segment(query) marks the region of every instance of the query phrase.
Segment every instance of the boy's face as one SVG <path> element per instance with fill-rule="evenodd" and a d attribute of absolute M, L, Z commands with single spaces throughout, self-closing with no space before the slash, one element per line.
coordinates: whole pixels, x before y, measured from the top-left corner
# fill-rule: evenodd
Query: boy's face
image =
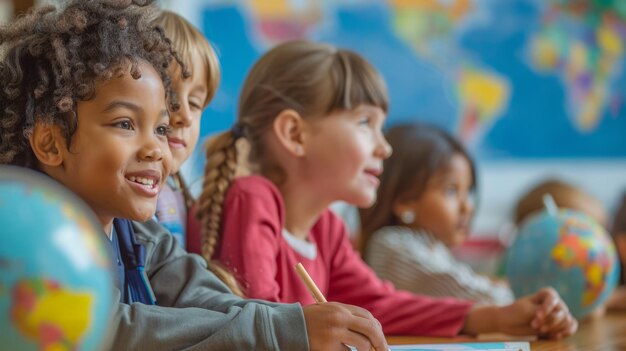
<path fill-rule="evenodd" d="M 180 107 L 176 112 L 172 111 L 170 114 L 170 131 L 168 135 L 168 141 L 173 158 L 173 168 L 172 173 L 178 172 L 182 164 L 191 156 L 199 138 L 201 116 L 205 105 L 208 93 L 208 88 L 206 82 L 206 73 L 205 64 L 197 54 L 192 57 L 191 64 L 193 72 L 192 76 L 183 80 L 179 64 L 173 64 L 170 70 L 172 81 L 172 89 L 177 96 Z"/>
<path fill-rule="evenodd" d="M 144 62 L 139 64 L 142 76 L 138 79 L 131 78 L 128 68 L 124 75 L 97 84 L 93 100 L 77 102 L 78 127 L 72 138 L 69 150 L 61 143 L 62 164 L 49 173 L 80 196 L 87 202 L 107 228 L 114 217 L 143 221 L 152 217 L 155 211 L 157 197 L 171 169 L 171 155 L 167 143 L 167 131 L 169 119 L 166 107 L 164 88 L 160 77 L 151 65 Z"/>

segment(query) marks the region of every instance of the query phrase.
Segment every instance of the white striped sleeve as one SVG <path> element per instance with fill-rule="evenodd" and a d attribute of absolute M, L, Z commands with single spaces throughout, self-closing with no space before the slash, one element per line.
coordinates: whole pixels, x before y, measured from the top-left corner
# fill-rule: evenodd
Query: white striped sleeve
<path fill-rule="evenodd" d="M 414 293 L 439 297 L 445 297 L 449 296 L 484 303 L 504 305 L 511 303 L 514 299 L 511 291 L 506 285 L 493 282 L 488 278 L 475 273 L 467 265 L 457 261 L 445 246 L 426 234 L 413 232 L 401 227 L 389 227 L 377 232 L 372 238 L 368 246 L 366 261 L 380 277 L 391 282 L 399 289 L 410 291 Z"/>

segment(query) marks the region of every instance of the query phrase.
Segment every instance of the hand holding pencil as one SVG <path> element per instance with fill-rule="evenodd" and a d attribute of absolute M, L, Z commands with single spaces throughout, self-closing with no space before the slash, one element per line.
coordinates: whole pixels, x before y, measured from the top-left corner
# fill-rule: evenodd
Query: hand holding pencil
<path fill-rule="evenodd" d="M 310 350 L 350 350 L 346 345 L 351 345 L 359 351 L 381 350 L 389 350 L 379 322 L 366 310 L 355 306 L 332 302 L 327 302 L 300 262 L 296 267 L 298 273 L 311 292 L 317 304 L 303 307 L 310 346 Z"/>

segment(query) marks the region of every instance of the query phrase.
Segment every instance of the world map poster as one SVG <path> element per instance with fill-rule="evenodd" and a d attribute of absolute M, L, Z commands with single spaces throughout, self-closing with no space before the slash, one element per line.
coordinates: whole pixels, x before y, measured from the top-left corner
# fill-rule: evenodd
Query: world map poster
<path fill-rule="evenodd" d="M 202 30 L 217 50 L 223 71 L 223 80 L 214 100 L 203 117 L 201 134 L 206 135 L 229 128 L 235 119 L 238 94 L 245 76 L 253 63 L 269 48 L 285 40 L 302 38 L 330 43 L 360 53 L 380 70 L 388 85 L 391 105 L 386 126 L 415 121 L 434 123 L 458 135 L 478 158 L 484 160 L 552 158 L 626 158 L 626 69 L 626 1 L 588 1 L 540 0 L 347 0 L 327 1 L 311 0 L 239 1 L 207 0 L 198 2 Z"/>

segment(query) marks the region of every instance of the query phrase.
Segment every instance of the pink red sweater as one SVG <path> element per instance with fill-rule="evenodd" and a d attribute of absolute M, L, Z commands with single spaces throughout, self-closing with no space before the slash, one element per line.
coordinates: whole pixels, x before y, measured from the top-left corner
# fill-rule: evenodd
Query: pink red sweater
<path fill-rule="evenodd" d="M 305 305 L 314 303 L 313 298 L 294 270 L 296 263 L 301 262 L 328 300 L 359 306 L 369 310 L 381 323 L 386 334 L 405 335 L 450 336 L 458 334 L 471 307 L 470 302 L 450 298 L 440 299 L 417 295 L 397 290 L 389 283 L 381 281 L 352 248 L 343 222 L 329 210 L 324 212 L 311 230 L 308 240 L 317 246 L 317 256 L 313 259 L 308 259 L 293 249 L 283 236 L 285 212 L 282 196 L 273 183 L 260 176 L 252 176 L 237 179 L 228 191 L 224 207 L 221 243 L 215 257 L 231 269 L 243 284 L 249 297 L 279 302 L 299 302 Z"/>

